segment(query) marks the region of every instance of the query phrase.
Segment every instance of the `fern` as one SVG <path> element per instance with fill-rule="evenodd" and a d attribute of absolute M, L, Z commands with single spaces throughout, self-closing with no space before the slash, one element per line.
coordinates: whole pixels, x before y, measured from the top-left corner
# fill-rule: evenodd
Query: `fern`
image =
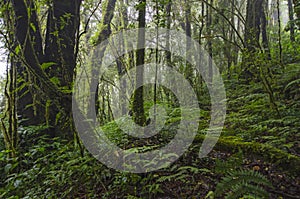
<path fill-rule="evenodd" d="M 250 170 L 235 170 L 237 171 L 230 172 L 218 183 L 216 187 L 215 194 L 216 196 L 220 196 L 224 194 L 226 195 L 226 198 L 234 199 L 235 198 L 240 198 L 241 196 L 248 195 L 253 195 L 258 196 L 263 198 L 267 198 L 268 196 L 268 192 L 264 189 L 261 187 L 264 186 L 272 187 L 272 186 L 268 179 L 261 174 L 257 172 Z"/>
<path fill-rule="evenodd" d="M 212 171 L 206 168 L 199 168 L 191 166 L 183 166 L 179 168 L 178 167 L 178 171 L 185 171 L 190 170 L 190 172 L 195 174 L 202 173 L 212 173 Z"/>
<path fill-rule="evenodd" d="M 284 89 L 284 91 L 285 93 L 287 89 L 288 89 L 295 84 L 300 84 L 300 79 L 295 79 L 297 80 L 292 81 L 289 83 L 288 84 Z"/>
<path fill-rule="evenodd" d="M 243 154 L 241 150 L 239 150 L 239 152 L 235 154 L 234 154 L 225 161 L 224 161 L 217 159 L 216 161 L 215 172 L 219 174 L 224 174 L 231 170 L 235 170 L 241 168 L 241 166 L 243 163 Z"/>
<path fill-rule="evenodd" d="M 160 183 L 164 182 L 169 181 L 169 182 L 173 180 L 181 180 L 185 179 L 190 175 L 186 174 L 186 172 L 184 171 L 179 171 L 179 172 L 172 175 L 166 176 L 162 176 L 158 179 L 157 180 L 158 183 Z"/>
<path fill-rule="evenodd" d="M 252 194 L 255 199 L 258 195 L 260 199 L 261 198 L 268 198 L 268 193 L 262 188 L 258 186 L 253 185 L 246 183 L 245 183 L 241 185 L 236 185 L 236 186 L 232 188 L 232 192 L 230 195 L 226 196 L 226 198 L 231 199 L 239 198 L 241 197 L 245 198 L 246 195 L 248 195 L 248 198 Z"/>

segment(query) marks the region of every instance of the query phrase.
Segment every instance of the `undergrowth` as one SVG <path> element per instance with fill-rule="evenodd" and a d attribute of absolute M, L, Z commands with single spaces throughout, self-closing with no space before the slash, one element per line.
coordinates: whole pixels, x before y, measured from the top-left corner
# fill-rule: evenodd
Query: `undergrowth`
<path fill-rule="evenodd" d="M 116 171 L 107 167 L 99 162 L 87 151 L 82 155 L 78 146 L 60 138 L 50 137 L 41 133 L 46 126 L 19 128 L 20 142 L 18 158 L 9 158 L 9 152 L 4 149 L 3 140 L 0 139 L 0 198 L 167 198 L 188 198 L 192 195 L 196 198 L 252 198 L 289 197 L 294 194 L 299 195 L 299 190 L 296 190 L 298 177 L 290 171 L 278 166 L 283 161 L 285 166 L 293 161 L 298 162 L 299 158 L 300 104 L 299 74 L 300 65 L 293 64 L 286 67 L 283 77 L 275 74 L 274 93 L 280 116 L 270 104 L 269 98 L 260 83 L 253 82 L 249 85 L 240 85 L 238 81 L 225 81 L 228 95 L 228 109 L 226 121 L 222 135 L 214 151 L 211 152 L 207 158 L 199 159 L 198 154 L 201 141 L 207 130 L 210 116 L 209 107 L 205 106 L 200 112 L 199 121 L 198 137 L 186 153 L 173 164 L 166 168 L 158 171 L 145 174 L 134 174 Z M 177 108 L 167 110 L 168 117 L 162 130 L 154 139 L 150 139 L 139 142 L 121 131 L 116 122 L 107 123 L 102 129 L 113 142 L 123 148 L 139 148 L 143 150 L 147 147 L 159 144 L 163 145 L 173 138 L 181 118 L 181 110 Z M 201 103 L 205 104 L 210 99 L 204 96 Z"/>

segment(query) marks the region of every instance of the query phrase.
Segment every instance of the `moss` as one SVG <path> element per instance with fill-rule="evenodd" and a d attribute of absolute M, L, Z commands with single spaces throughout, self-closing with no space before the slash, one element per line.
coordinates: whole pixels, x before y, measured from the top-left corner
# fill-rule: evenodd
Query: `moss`
<path fill-rule="evenodd" d="M 103 23 L 100 23 L 98 27 L 98 31 L 96 32 L 94 36 L 91 37 L 90 41 L 91 45 L 95 46 L 99 44 L 102 40 L 103 42 L 103 38 L 101 38 L 101 35 L 103 35 L 103 31 L 104 32 L 108 30 L 108 25 L 104 25 Z"/>
<path fill-rule="evenodd" d="M 274 164 L 283 171 L 287 168 L 289 173 L 300 173 L 300 157 L 297 156 L 276 148 L 269 145 L 255 142 L 244 142 L 239 138 L 232 136 L 226 137 L 221 137 L 215 147 L 216 150 L 222 151 L 233 152 L 237 152 L 240 150 L 249 157 L 261 158 L 264 160 Z M 195 143 L 200 143 L 204 140 L 205 136 L 201 135 L 197 135 L 196 140 L 195 138 Z"/>

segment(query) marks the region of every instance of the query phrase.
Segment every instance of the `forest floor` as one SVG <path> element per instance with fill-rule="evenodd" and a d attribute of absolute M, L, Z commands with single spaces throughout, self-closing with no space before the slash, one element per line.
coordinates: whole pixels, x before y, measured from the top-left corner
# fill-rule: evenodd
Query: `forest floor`
<path fill-rule="evenodd" d="M 300 73 L 300 64 L 287 65 L 283 73 L 273 75 L 272 81 L 275 104 L 270 103 L 270 96 L 261 82 L 241 83 L 237 80 L 225 80 L 227 96 L 227 116 L 222 134 L 213 151 L 205 158 L 199 159 L 198 154 L 209 120 L 209 98 L 207 94 L 200 100 L 202 119 L 199 124 L 199 132 L 189 150 L 173 164 L 167 168 L 145 174 L 135 174 L 116 171 L 107 167 L 99 162 L 87 152 L 82 158 L 78 145 L 56 138 L 40 137 L 36 135 L 44 127 L 25 127 L 20 130 L 22 155 L 17 159 L 7 160 L 7 151 L 3 150 L 0 154 L 1 175 L 0 190 L 0 198 L 222 198 L 226 197 L 231 198 L 300 198 L 300 99 L 299 83 Z M 108 123 L 104 128 L 115 140 L 120 138 L 118 127 L 113 123 Z M 170 124 L 176 123 L 179 116 L 175 114 L 171 120 Z M 168 130 L 168 133 L 172 132 L 172 124 Z M 30 147 L 25 143 L 33 143 Z"/>

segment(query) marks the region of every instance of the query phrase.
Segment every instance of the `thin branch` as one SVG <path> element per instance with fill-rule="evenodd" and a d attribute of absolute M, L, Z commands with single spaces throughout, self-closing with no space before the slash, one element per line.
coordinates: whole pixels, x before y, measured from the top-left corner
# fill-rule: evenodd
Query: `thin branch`
<path fill-rule="evenodd" d="M 228 19 L 227 16 L 226 16 L 222 13 L 216 8 L 211 4 L 205 0 L 201 0 L 210 7 L 225 19 L 232 28 L 240 40 L 244 48 L 245 46 L 244 39 L 242 37 L 239 32 L 235 27 L 234 24 L 232 24 L 231 20 Z"/>
<path fill-rule="evenodd" d="M 83 35 L 87 33 L 88 28 L 90 21 L 92 17 L 98 9 L 100 6 L 102 2 L 101 0 L 97 3 L 97 4 L 95 8 L 92 12 L 88 18 L 88 19 L 85 25 L 83 32 L 79 33 L 79 30 L 78 33 L 76 41 L 77 39 L 77 41 L 75 49 L 75 58 L 77 58 L 79 51 L 80 40 Z"/>

